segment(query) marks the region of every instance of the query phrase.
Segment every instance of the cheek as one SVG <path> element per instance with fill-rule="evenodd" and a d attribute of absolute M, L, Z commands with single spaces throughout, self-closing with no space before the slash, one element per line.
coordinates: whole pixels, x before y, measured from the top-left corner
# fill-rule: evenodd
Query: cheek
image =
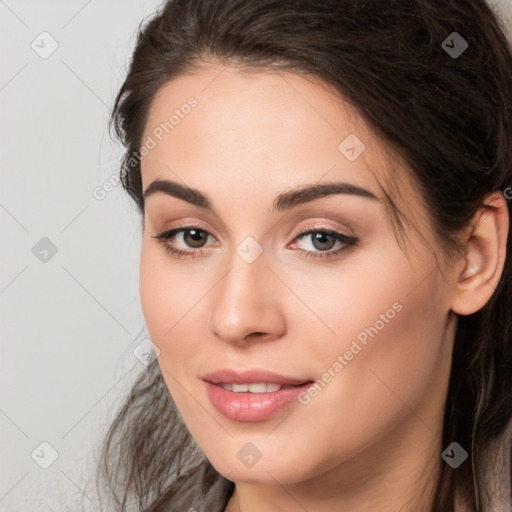
<path fill-rule="evenodd" d="M 298 295 L 282 293 L 290 330 L 290 339 L 300 341 L 303 350 L 307 350 L 308 357 L 312 356 L 311 361 L 322 362 L 326 365 L 335 361 L 337 356 L 349 351 L 354 340 L 358 340 L 363 350 L 367 352 L 371 341 L 375 339 L 374 345 L 401 322 L 409 314 L 414 315 L 413 308 L 406 307 L 410 301 L 408 295 L 417 283 L 415 273 L 409 266 L 402 253 L 392 250 L 388 252 L 371 250 L 356 252 L 336 266 L 315 268 L 311 263 L 298 271 L 291 265 L 287 268 L 280 269 L 280 276 Z M 411 327 L 415 326 L 411 319 Z"/>
<path fill-rule="evenodd" d="M 161 343 L 165 333 L 169 328 L 169 324 L 165 320 L 165 311 L 170 310 L 169 295 L 162 292 L 166 287 L 165 283 L 166 279 L 162 274 L 163 268 L 158 260 L 147 247 L 147 243 L 143 240 L 140 260 L 139 277 L 139 293 L 141 305 L 146 324 L 152 340 L 162 351 Z"/>
<path fill-rule="evenodd" d="M 149 247 L 147 242 L 143 241 L 142 245 L 139 274 L 139 293 L 143 312 L 148 329 L 154 342 L 162 337 L 170 326 L 166 318 L 165 311 L 172 311 L 172 294 L 164 292 L 170 284 L 167 276 L 165 267 L 162 263 L 161 258 L 157 257 L 154 250 Z"/>
<path fill-rule="evenodd" d="M 207 327 L 201 324 L 204 320 L 202 298 L 211 284 L 191 280 L 167 254 L 163 249 L 143 240 L 139 273 L 139 291 L 141 304 L 148 331 L 154 344 L 160 349 L 159 363 L 173 397 L 179 392 L 179 386 L 170 375 L 182 382 L 196 375 L 197 371 L 194 367 L 198 355 L 203 346 L 201 342 Z"/>
<path fill-rule="evenodd" d="M 184 304 L 182 289 L 182 285 L 176 277 L 171 262 L 159 253 L 158 248 L 151 247 L 143 241 L 140 261 L 139 282 L 139 291 L 141 304 L 148 331 L 153 342 L 160 350 L 160 354 L 157 360 L 162 374 L 172 398 L 181 411 L 188 408 L 186 397 L 181 396 L 179 383 L 183 381 L 191 358 L 182 352 L 189 344 L 172 343 L 179 335 L 179 330 L 186 322 L 186 318 L 180 321 L 184 314 L 183 308 Z"/>
<path fill-rule="evenodd" d="M 310 270 L 307 281 L 304 277 L 298 288 L 324 327 L 317 321 L 317 327 L 323 330 L 323 353 L 331 356 L 333 352 L 342 353 L 350 349 L 354 340 L 358 341 L 362 351 L 375 353 L 375 359 L 389 358 L 388 350 L 398 350 L 414 347 L 419 351 L 435 352 L 436 343 L 428 342 L 438 339 L 444 327 L 439 321 L 446 313 L 442 298 L 443 290 L 442 283 L 436 281 L 435 262 L 433 256 L 426 254 L 412 266 L 397 245 L 381 243 L 378 250 L 362 250 L 355 253 L 337 269 Z M 332 347 L 332 352 L 326 351 L 326 347 Z"/>
<path fill-rule="evenodd" d="M 371 286 L 365 285 L 354 291 L 348 309 L 341 313 L 335 329 L 340 335 L 325 363 L 324 372 L 338 361 L 338 365 L 334 368 L 336 377 L 319 392 L 318 397 L 311 400 L 311 416 L 324 410 L 333 411 L 331 421 L 338 426 L 341 422 L 360 441 L 353 446 L 369 443 L 371 439 L 391 430 L 412 411 L 428 425 L 435 425 L 434 417 L 436 406 L 442 398 L 449 366 L 448 344 L 444 338 L 447 312 L 438 305 L 439 288 L 433 275 L 415 288 L 421 277 L 406 273 L 403 266 L 402 271 L 390 272 L 373 280 Z"/>
<path fill-rule="evenodd" d="M 295 334 L 298 339 L 317 341 L 308 345 L 307 357 L 315 367 L 319 377 L 318 398 L 310 397 L 313 408 L 332 410 L 335 417 L 343 404 L 341 416 L 350 417 L 357 423 L 366 422 L 371 418 L 382 426 L 406 411 L 404 403 L 413 408 L 428 397 L 438 399 L 443 390 L 438 386 L 447 370 L 449 344 L 444 338 L 449 311 L 443 304 L 443 285 L 431 271 L 434 263 L 426 258 L 421 267 L 425 272 L 412 268 L 402 252 L 394 252 L 389 254 L 368 254 L 369 258 L 354 259 L 349 272 L 341 272 L 338 278 L 317 274 L 314 281 L 302 283 L 303 296 L 308 297 L 308 303 L 322 322 L 311 322 L 308 333 Z"/>
<path fill-rule="evenodd" d="M 165 340 L 172 338 L 174 327 L 198 298 L 199 283 L 183 283 L 176 265 L 161 247 L 154 247 L 151 242 L 143 241 L 141 253 L 139 275 L 139 291 L 142 308 L 147 326 L 155 341 L 159 340 L 165 344 Z"/>

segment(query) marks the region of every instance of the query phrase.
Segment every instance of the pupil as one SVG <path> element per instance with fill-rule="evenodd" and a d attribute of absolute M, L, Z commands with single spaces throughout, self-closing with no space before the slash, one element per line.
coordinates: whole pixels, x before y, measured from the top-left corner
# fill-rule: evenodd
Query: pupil
<path fill-rule="evenodd" d="M 323 250 L 332 248 L 334 243 L 334 239 L 331 234 L 323 233 L 316 233 L 313 238 L 313 244 L 315 248 L 320 250 L 323 249 Z M 325 239 L 330 239 L 330 243 L 328 240 Z M 317 245 L 320 244 L 320 246 Z M 324 245 L 326 244 L 327 246 Z"/>
<path fill-rule="evenodd" d="M 187 244 L 196 247 L 200 247 L 202 242 L 204 241 L 204 235 L 202 231 L 193 229 L 191 229 L 186 231 L 184 237 Z M 187 239 L 186 241 L 187 235 L 191 240 L 191 244 Z"/>

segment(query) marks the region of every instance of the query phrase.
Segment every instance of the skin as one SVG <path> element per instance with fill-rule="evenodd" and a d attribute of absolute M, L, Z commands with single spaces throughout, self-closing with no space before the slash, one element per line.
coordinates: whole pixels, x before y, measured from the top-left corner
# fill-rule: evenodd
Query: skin
<path fill-rule="evenodd" d="M 479 211 L 473 220 L 477 228 L 461 234 L 464 252 L 450 259 L 442 253 L 416 186 L 404 167 L 397 169 L 404 210 L 421 234 L 407 227 L 407 252 L 398 244 L 375 172 L 383 179 L 392 172 L 381 141 L 371 132 L 360 117 L 320 82 L 285 73 L 247 72 L 212 62 L 163 86 L 152 104 L 143 139 L 193 94 L 199 104 L 142 159 L 143 191 L 156 179 L 169 179 L 199 190 L 211 199 L 215 214 L 160 192 L 146 198 L 140 269 L 140 297 L 150 336 L 160 351 L 158 361 L 169 390 L 191 434 L 216 470 L 237 484 L 226 511 L 366 511 L 431 510 L 430 494 L 442 463 L 441 429 L 457 314 L 469 314 L 486 305 L 502 273 L 508 222 L 506 204 L 500 193 L 488 197 L 497 209 Z M 306 380 L 318 380 L 365 328 L 372 326 L 396 302 L 403 307 L 307 406 L 296 402 L 266 421 L 243 423 L 224 418 L 209 401 L 201 375 L 220 368 L 262 368 Z M 377 200 L 348 195 L 332 195 L 280 212 L 271 212 L 275 196 L 308 183 L 345 181 L 373 192 Z M 322 254 L 310 236 L 297 238 L 296 231 L 305 226 L 333 230 L 359 238 L 358 246 L 327 259 L 305 257 L 298 249 Z M 167 244 L 185 251 L 198 251 L 194 257 L 176 258 L 153 235 L 181 225 L 203 230 L 209 235 L 201 249 L 181 233 Z M 367 148 L 353 163 L 338 150 L 339 143 L 354 132 Z M 246 236 L 253 236 L 264 252 L 252 263 L 245 262 L 235 250 Z M 250 441 L 263 455 L 255 465 L 248 469 L 236 455 Z M 337 241 L 331 252 L 343 246 Z"/>

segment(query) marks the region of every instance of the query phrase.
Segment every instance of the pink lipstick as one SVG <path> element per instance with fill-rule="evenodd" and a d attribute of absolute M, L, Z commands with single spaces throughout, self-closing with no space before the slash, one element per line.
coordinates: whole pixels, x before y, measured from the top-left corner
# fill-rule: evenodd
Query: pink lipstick
<path fill-rule="evenodd" d="M 313 381 L 306 379 L 294 378 L 263 370 L 253 370 L 238 372 L 226 369 L 209 373 L 202 377 L 206 384 L 208 397 L 219 412 L 229 419 L 242 422 L 256 422 L 266 420 L 293 403 L 299 395 L 310 387 Z"/>

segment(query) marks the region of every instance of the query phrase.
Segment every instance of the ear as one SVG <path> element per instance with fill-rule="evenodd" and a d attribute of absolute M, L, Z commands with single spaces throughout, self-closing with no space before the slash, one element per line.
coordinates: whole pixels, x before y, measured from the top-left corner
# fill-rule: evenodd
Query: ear
<path fill-rule="evenodd" d="M 501 192 L 493 192 L 485 197 L 471 221 L 473 228 L 466 237 L 465 248 L 465 264 L 458 276 L 458 280 L 455 285 L 455 292 L 452 298 L 451 310 L 455 313 L 461 315 L 469 315 L 476 312 L 485 306 L 493 294 L 499 282 L 503 271 L 506 254 L 506 248 L 509 225 L 509 217 L 506 200 Z"/>

